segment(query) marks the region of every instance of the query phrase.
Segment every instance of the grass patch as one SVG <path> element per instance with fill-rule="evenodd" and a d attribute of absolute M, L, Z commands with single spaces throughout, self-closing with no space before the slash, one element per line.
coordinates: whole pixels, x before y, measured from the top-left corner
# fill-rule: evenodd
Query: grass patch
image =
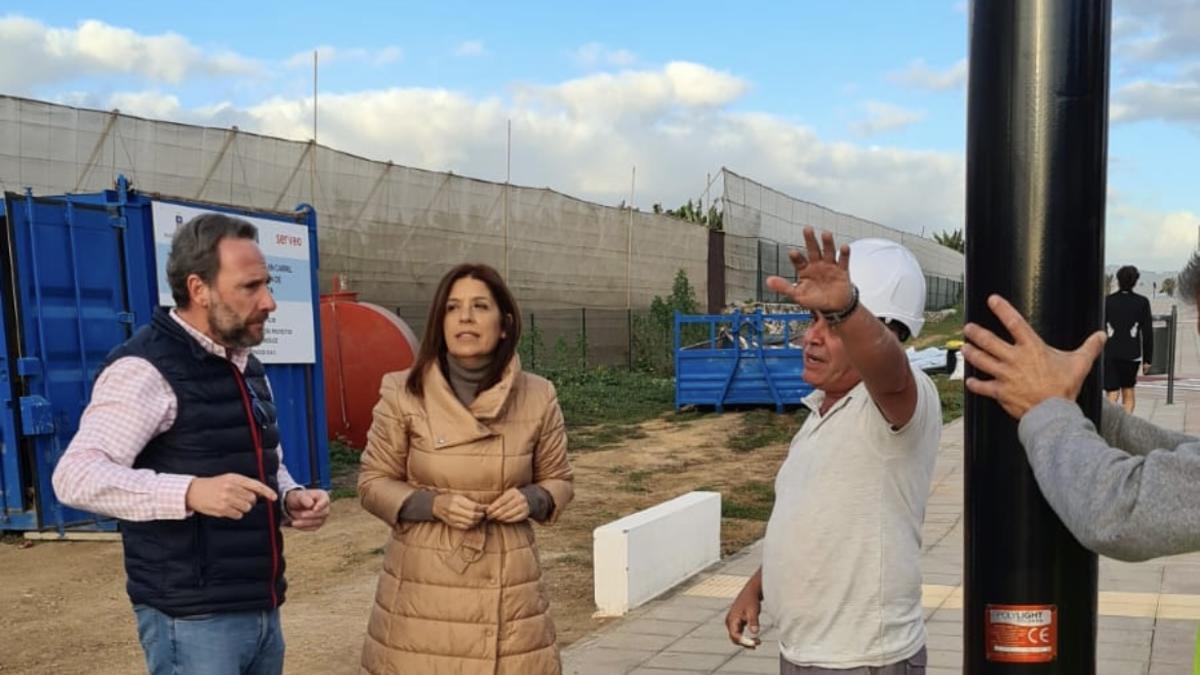
<path fill-rule="evenodd" d="M 937 387 L 941 402 L 942 416 L 943 423 L 948 423 L 963 415 L 964 385 L 962 380 L 950 380 L 948 374 L 931 377 Z"/>
<path fill-rule="evenodd" d="M 954 311 L 939 319 L 925 324 L 921 331 L 921 335 L 905 345 L 920 349 L 928 347 L 944 347 L 945 342 L 955 339 L 962 340 L 964 336 L 962 330 L 964 323 L 964 306 L 961 301 L 954 309 Z"/>
<path fill-rule="evenodd" d="M 673 412 L 667 415 L 665 419 L 674 424 L 686 425 L 714 414 L 713 411 L 691 408 L 677 412 Z"/>
<path fill-rule="evenodd" d="M 329 449 L 330 472 L 331 484 L 330 497 L 334 500 L 358 496 L 356 492 L 357 476 L 360 466 L 360 452 L 340 438 L 330 442 Z"/>
<path fill-rule="evenodd" d="M 634 470 L 625 475 L 623 481 L 618 485 L 618 489 L 626 492 L 643 493 L 650 491 L 645 481 L 653 476 L 653 471 L 647 470 Z"/>
<path fill-rule="evenodd" d="M 546 556 L 547 562 L 571 566 L 590 568 L 592 563 L 590 557 L 583 555 L 570 553 L 554 556 Z"/>
<path fill-rule="evenodd" d="M 769 410 L 754 410 L 744 415 L 738 429 L 731 434 L 727 442 L 728 447 L 735 452 L 747 452 L 770 445 L 790 442 L 802 424 L 808 413 L 807 407 L 792 413 L 778 414 Z"/>
<path fill-rule="evenodd" d="M 351 498 L 357 498 L 357 492 L 356 488 L 344 487 L 334 487 L 330 492 L 330 496 L 331 500 L 337 500 Z"/>
<path fill-rule="evenodd" d="M 739 485 L 722 497 L 722 517 L 748 520 L 765 521 L 769 520 L 775 497 L 773 484 L 759 481 L 750 481 Z"/>
<path fill-rule="evenodd" d="M 592 427 L 588 427 L 572 430 L 570 437 L 570 449 L 575 450 L 593 450 L 619 444 L 626 440 L 646 438 L 647 434 L 637 425 L 627 425 L 607 424 Z"/>
<path fill-rule="evenodd" d="M 339 438 L 330 442 L 329 449 L 330 465 L 331 473 L 336 475 L 350 471 L 357 472 L 360 464 L 360 451 L 350 446 L 343 440 Z"/>
<path fill-rule="evenodd" d="M 638 426 L 641 422 L 658 417 L 671 410 L 674 402 L 674 385 L 671 379 L 637 371 L 601 367 L 592 369 L 570 368 L 546 370 L 539 373 L 554 382 L 568 431 L 571 450 L 591 450 L 618 445 L 628 440 L 646 438 L 646 433 Z"/>
<path fill-rule="evenodd" d="M 555 384 L 568 429 L 604 425 L 631 425 L 660 416 L 674 407 L 674 385 L 671 379 L 640 372 L 608 368 L 555 370 L 540 373 Z"/>

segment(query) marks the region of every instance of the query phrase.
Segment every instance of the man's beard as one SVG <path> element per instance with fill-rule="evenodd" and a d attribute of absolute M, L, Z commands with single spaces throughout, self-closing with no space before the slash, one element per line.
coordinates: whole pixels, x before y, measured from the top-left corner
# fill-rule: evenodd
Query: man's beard
<path fill-rule="evenodd" d="M 255 335 L 251 329 L 251 324 L 258 322 L 251 320 L 242 320 L 227 305 L 218 299 L 209 307 L 208 318 L 210 329 L 221 344 L 235 348 L 250 348 L 256 346 L 262 342 L 264 334 Z M 267 316 L 265 312 L 260 319 L 265 323 Z"/>

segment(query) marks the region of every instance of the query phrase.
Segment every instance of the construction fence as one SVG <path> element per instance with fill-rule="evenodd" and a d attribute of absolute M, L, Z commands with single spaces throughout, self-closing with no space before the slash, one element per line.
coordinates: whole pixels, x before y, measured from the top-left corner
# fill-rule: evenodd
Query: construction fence
<path fill-rule="evenodd" d="M 581 307 L 566 309 L 523 310 L 520 354 L 523 366 L 530 370 L 541 372 L 567 368 L 588 368 L 601 366 L 637 369 L 669 374 L 673 357 L 672 324 L 644 309 L 604 309 Z M 426 307 L 409 306 L 395 309 L 418 334 L 422 336 L 426 323 Z M 421 319 L 410 321 L 406 317 L 419 314 Z"/>
<path fill-rule="evenodd" d="M 789 248 L 803 248 L 803 227 L 808 226 L 832 232 L 839 241 L 848 242 L 863 238 L 883 238 L 898 242 L 913 252 L 926 276 L 927 296 L 926 309 L 935 310 L 955 306 L 962 296 L 966 258 L 960 253 L 929 239 L 846 214 L 785 194 L 722 168 L 723 191 L 720 199 L 724 232 L 724 285 L 727 302 L 753 300 L 776 303 L 781 298 L 764 287 L 765 277 L 772 275 L 786 276 L 793 273 L 787 254 Z"/>
<path fill-rule="evenodd" d="M 0 95 L 0 190 L 56 194 L 105 190 L 123 173 L 141 192 L 255 210 L 286 211 L 306 202 L 318 213 L 321 288 L 327 290 L 336 274 L 365 301 L 391 308 L 419 332 L 439 278 L 454 265 L 468 260 L 491 264 L 504 275 L 549 352 L 559 344 L 583 344 L 587 363 L 616 365 L 640 362 L 638 319 L 656 296 L 668 296 L 677 272 L 683 269 L 702 306 L 712 311 L 747 300 L 775 301 L 761 284 L 767 275 L 788 271 L 786 248 L 800 243 L 803 224 L 831 230 L 843 241 L 876 235 L 901 241 L 915 253 L 930 279 L 930 309 L 952 305 L 961 294 L 964 257 L 932 241 L 795 199 L 723 169 L 723 233 L 671 216 L 587 202 L 549 189 L 514 186 L 365 159 L 308 141 L 282 139 L 243 131 L 144 119 L 112 111 L 98 111 Z"/>
<path fill-rule="evenodd" d="M 427 305 L 442 274 L 463 261 L 485 262 L 500 270 L 526 309 L 581 307 L 619 308 L 647 306 L 654 296 L 668 292 L 676 272 L 682 268 L 702 294 L 707 284 L 708 232 L 705 227 L 669 216 L 585 202 L 548 189 L 520 187 L 370 160 L 313 143 L 272 137 L 241 131 L 144 119 L 119 113 L 91 110 L 0 95 L 0 191 L 31 189 L 39 195 L 110 189 L 118 173 L 126 175 L 138 191 L 256 210 L 290 210 L 300 203 L 309 203 L 318 211 L 321 289 L 330 289 L 333 275 L 341 275 L 363 300 L 387 307 Z"/>
<path fill-rule="evenodd" d="M 795 246 L 762 239 L 755 239 L 757 251 L 752 274 L 756 284 L 752 295 L 746 296 L 746 300 L 752 299 L 759 302 L 775 303 L 784 302 L 783 296 L 770 290 L 765 284 L 766 278 L 773 275 L 788 277 L 794 276 L 794 269 L 787 252 Z M 926 310 L 938 310 L 956 306 L 962 298 L 963 284 L 962 278 L 954 279 L 926 273 Z M 753 244 L 742 241 L 733 245 L 735 261 L 739 251 L 743 251 Z M 726 251 L 730 251 L 727 234 Z"/>

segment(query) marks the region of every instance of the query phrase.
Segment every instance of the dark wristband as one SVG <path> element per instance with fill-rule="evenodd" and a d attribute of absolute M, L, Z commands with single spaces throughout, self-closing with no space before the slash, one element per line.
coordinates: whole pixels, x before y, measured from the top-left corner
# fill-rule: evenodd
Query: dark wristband
<path fill-rule="evenodd" d="M 859 291 L 856 285 L 851 284 L 851 299 L 847 306 L 841 310 L 833 311 L 817 310 L 822 318 L 831 326 L 835 326 L 843 322 L 856 311 L 859 305 Z"/>

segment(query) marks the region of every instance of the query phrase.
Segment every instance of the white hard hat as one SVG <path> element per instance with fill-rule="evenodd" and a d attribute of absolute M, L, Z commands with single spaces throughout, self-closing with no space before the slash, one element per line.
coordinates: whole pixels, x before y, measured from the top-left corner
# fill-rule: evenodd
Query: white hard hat
<path fill-rule="evenodd" d="M 859 289 L 860 303 L 876 316 L 882 319 L 898 321 L 909 329 L 911 336 L 916 337 L 923 326 L 926 288 L 924 275 L 915 256 L 903 245 L 886 239 L 868 238 L 854 241 L 849 245 L 851 252 L 849 266 L 850 279 Z"/>

